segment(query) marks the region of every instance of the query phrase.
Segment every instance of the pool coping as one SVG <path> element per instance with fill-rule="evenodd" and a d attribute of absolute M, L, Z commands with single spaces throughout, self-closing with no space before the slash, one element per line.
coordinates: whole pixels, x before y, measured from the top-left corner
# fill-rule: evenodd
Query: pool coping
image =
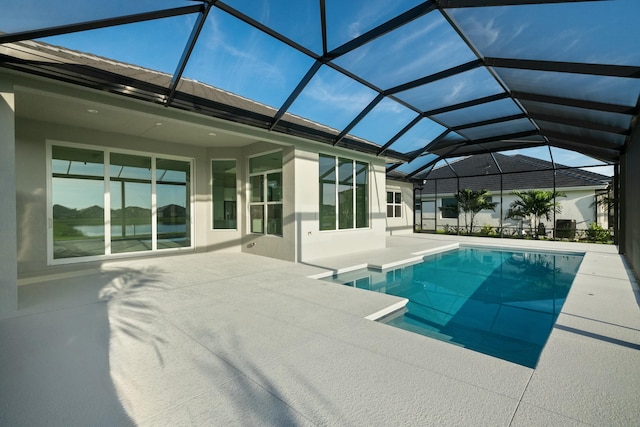
<path fill-rule="evenodd" d="M 308 276 L 307 277 L 311 279 L 321 280 L 330 277 L 341 274 L 360 270 L 371 269 L 379 271 L 383 271 L 394 268 L 407 266 L 423 262 L 425 257 L 467 247 L 474 248 L 474 247 L 507 250 L 515 250 L 525 252 L 564 254 L 586 256 L 587 251 L 574 251 L 559 249 L 548 249 L 526 248 L 515 246 L 508 246 L 495 244 L 459 242 L 439 247 L 410 253 L 412 257 L 383 264 L 365 263 L 356 264 L 347 267 L 339 268 Z M 404 308 L 409 301 L 406 297 L 403 301 L 396 302 L 384 308 L 364 317 L 368 320 L 377 321 Z M 574 279 L 575 281 L 582 265 L 582 263 Z"/>

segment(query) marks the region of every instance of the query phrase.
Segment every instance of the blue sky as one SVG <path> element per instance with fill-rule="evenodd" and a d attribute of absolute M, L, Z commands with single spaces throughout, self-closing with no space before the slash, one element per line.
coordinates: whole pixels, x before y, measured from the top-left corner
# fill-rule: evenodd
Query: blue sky
<path fill-rule="evenodd" d="M 630 65 L 640 65 L 640 24 L 640 0 L 615 0 L 614 1 L 451 9 L 449 15 L 473 41 L 475 47 L 488 56 Z M 280 42 L 214 7 L 208 18 L 183 76 L 244 96 L 278 109 L 314 63 L 312 58 Z M 446 21 L 443 15 L 436 10 L 335 60 L 336 64 L 369 81 L 381 89 L 387 89 L 473 60 L 477 57 Z M 171 74 L 174 72 L 196 19 L 195 14 L 47 38 L 43 41 Z M 185 0 L 113 0 L 108 2 L 24 0 L 0 0 L 0 31 L 17 31 L 194 4 Z M 322 66 L 290 108 L 289 112 L 340 130 L 374 99 L 376 92 L 326 66 Z M 550 93 L 574 98 L 635 105 L 640 87 L 639 80 L 497 69 L 496 74 L 515 90 L 528 91 L 538 89 L 537 83 L 543 83 Z M 322 53 L 319 2 L 282 0 L 226 0 L 227 4 L 271 27 L 313 52 Z M 422 2 L 418 0 L 390 2 L 386 0 L 326 0 L 328 50 L 333 49 Z M 424 111 L 502 92 L 501 85 L 483 67 L 399 93 L 396 97 Z M 416 117 L 416 113 L 390 99 L 386 99 L 352 130 L 353 134 L 381 145 Z M 445 113 L 436 117 L 450 125 L 493 118 L 519 112 L 518 107 L 510 99 L 462 112 Z M 423 120 L 415 130 L 402 137 L 393 148 L 405 152 L 424 146 L 445 129 L 431 120 Z M 564 150 L 556 161 L 567 164 L 577 161 Z M 522 124 L 513 122 L 513 127 L 522 130 Z"/>

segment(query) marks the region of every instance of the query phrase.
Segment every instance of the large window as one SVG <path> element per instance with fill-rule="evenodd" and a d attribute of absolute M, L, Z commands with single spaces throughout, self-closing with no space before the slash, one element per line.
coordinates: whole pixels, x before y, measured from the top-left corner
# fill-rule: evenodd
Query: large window
<path fill-rule="evenodd" d="M 350 159 L 324 155 L 320 154 L 319 159 L 319 192 L 320 230 L 331 230 L 342 229 L 365 228 L 369 226 L 369 199 L 368 176 L 368 164 Z"/>
<path fill-rule="evenodd" d="M 459 213 L 458 208 L 458 203 L 456 199 L 452 197 L 450 198 L 442 198 L 441 217 L 444 218 L 458 218 Z"/>
<path fill-rule="evenodd" d="M 249 196 L 250 232 L 255 233 L 282 236 L 283 232 L 282 181 L 282 152 L 278 151 L 249 159 Z"/>
<path fill-rule="evenodd" d="M 237 185 L 236 160 L 213 160 L 211 168 L 212 180 L 213 229 L 237 229 Z"/>
<path fill-rule="evenodd" d="M 387 191 L 387 217 L 392 218 L 398 218 L 402 217 L 402 196 L 401 192 L 397 191 Z"/>
<path fill-rule="evenodd" d="M 72 258 L 158 250 L 191 246 L 190 199 L 191 161 L 102 150 L 51 145 L 51 186 L 52 258 L 56 260 Z"/>

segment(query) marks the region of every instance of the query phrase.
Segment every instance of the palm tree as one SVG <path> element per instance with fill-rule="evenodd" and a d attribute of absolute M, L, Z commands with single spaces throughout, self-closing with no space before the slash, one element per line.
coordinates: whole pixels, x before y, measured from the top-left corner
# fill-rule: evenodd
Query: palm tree
<path fill-rule="evenodd" d="M 461 210 L 464 214 L 465 226 L 468 235 L 473 232 L 475 216 L 482 210 L 490 210 L 494 211 L 497 204 L 496 202 L 489 201 L 490 192 L 486 189 L 478 190 L 465 189 L 460 191 L 454 196 L 457 202 L 458 210 L 458 215 Z"/>
<path fill-rule="evenodd" d="M 517 190 L 512 193 L 520 199 L 511 203 L 505 219 L 529 219 L 529 229 L 531 234 L 538 238 L 537 233 L 533 233 L 533 227 L 537 226 L 543 217 L 548 221 L 553 212 L 557 213 L 561 213 L 561 206 L 555 199 L 559 197 L 566 197 L 565 193 L 559 191 L 539 190 L 533 190 L 521 191 Z"/>

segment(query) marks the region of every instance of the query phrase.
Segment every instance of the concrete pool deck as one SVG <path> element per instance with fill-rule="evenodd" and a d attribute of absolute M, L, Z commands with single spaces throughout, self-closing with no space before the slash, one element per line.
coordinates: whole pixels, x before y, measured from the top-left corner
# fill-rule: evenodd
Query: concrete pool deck
<path fill-rule="evenodd" d="M 297 264 L 245 254 L 193 253 L 165 257 L 122 259 L 65 270 L 46 278 L 21 278 L 18 313 L 0 321 L 0 426 L 79 426 L 272 425 L 276 426 L 355 425 L 467 425 L 482 426 L 560 425 L 635 426 L 640 418 L 640 290 L 614 246 L 553 242 L 540 242 L 413 234 L 388 237 L 386 249 Z M 399 298 L 314 280 L 310 276 L 362 264 L 384 264 L 414 257 L 415 253 L 462 242 L 470 242 L 587 252 L 581 268 L 536 368 L 531 369 L 365 319 L 365 317 L 398 302 Z"/>

